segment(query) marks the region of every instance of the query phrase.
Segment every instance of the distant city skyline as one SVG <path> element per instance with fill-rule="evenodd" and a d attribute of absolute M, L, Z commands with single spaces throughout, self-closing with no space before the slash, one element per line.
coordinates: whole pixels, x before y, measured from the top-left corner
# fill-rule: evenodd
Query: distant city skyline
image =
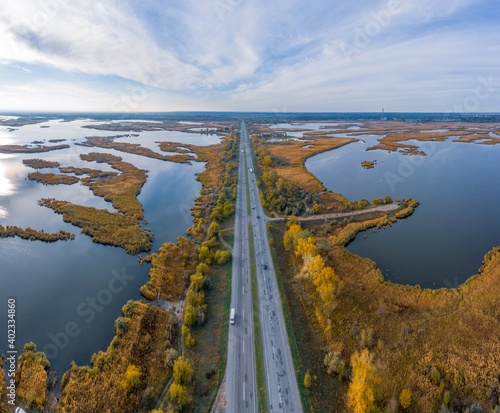
<path fill-rule="evenodd" d="M 123 112 L 156 111 L 373 112 L 440 112 L 500 112 L 500 10 L 495 0 L 390 0 L 378 1 L 358 0 L 347 2 L 276 0 L 272 2 L 241 0 L 221 0 L 170 2 L 105 0 L 90 4 L 82 0 L 67 3 L 60 0 L 24 0 L 20 2 L 4 2 L 0 10 L 0 111 L 112 111 Z"/>

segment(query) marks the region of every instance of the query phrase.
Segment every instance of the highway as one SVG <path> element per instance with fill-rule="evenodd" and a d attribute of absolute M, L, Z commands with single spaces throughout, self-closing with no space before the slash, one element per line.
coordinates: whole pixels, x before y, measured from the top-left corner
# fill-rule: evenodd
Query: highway
<path fill-rule="evenodd" d="M 250 142 L 245 123 L 241 122 L 240 142 L 244 150 L 240 155 L 245 155 L 248 176 L 251 210 L 250 220 L 253 232 L 258 285 L 258 292 L 260 316 L 266 385 L 269 412 L 303 412 L 287 334 L 284 321 L 281 302 L 266 229 L 267 220 L 261 204 L 250 147 Z M 240 157 L 240 174 L 241 166 L 245 164 Z M 228 409 L 228 413 L 240 411 Z"/>
<path fill-rule="evenodd" d="M 231 308 L 235 308 L 235 323 L 229 326 L 228 341 L 228 351 L 226 373 L 226 412 L 230 413 L 237 412 L 246 412 L 257 413 L 256 374 L 255 359 L 253 313 L 250 271 L 247 201 L 244 141 L 240 139 L 238 182 L 235 219 L 234 244 L 232 271 L 231 300 Z"/>

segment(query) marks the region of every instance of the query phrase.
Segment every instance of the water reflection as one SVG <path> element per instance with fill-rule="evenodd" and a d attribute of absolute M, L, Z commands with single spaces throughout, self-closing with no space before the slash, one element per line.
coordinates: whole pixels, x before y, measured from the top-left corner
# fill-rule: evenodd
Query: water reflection
<path fill-rule="evenodd" d="M 305 166 L 329 189 L 342 194 L 349 199 L 369 199 L 389 194 L 393 197 L 414 197 L 421 203 L 413 216 L 396 224 L 391 228 L 376 232 L 369 231 L 355 239 L 348 248 L 351 252 L 373 259 L 386 276 L 392 281 L 405 284 L 418 284 L 423 287 L 436 288 L 459 284 L 475 273 L 481 265 L 484 254 L 499 243 L 500 225 L 498 218 L 498 207 L 500 203 L 500 169 L 498 165 L 500 147 L 471 144 L 461 144 L 448 140 L 444 142 L 432 142 L 406 141 L 416 145 L 428 154 L 424 157 L 411 157 L 379 150 L 365 151 L 378 138 L 373 135 L 356 136 L 359 141 L 308 159 Z M 377 167 L 367 171 L 361 167 L 361 161 L 377 159 Z"/>
<path fill-rule="evenodd" d="M 15 191 L 11 182 L 8 178 L 5 170 L 1 163 L 0 164 L 0 196 L 6 196 L 10 195 Z"/>
<path fill-rule="evenodd" d="M 122 134 L 115 131 L 100 131 L 80 128 L 89 122 L 82 120 L 62 123 L 56 119 L 40 124 L 23 126 L 10 133 L 0 132 L 0 144 L 10 143 L 24 145 L 38 139 L 51 146 L 53 139 L 63 139 L 71 148 L 44 153 L 0 155 L 0 216 L 2 225 L 14 225 L 54 232 L 61 230 L 75 233 L 75 240 L 51 244 L 14 238 L 0 239 L 0 302 L 4 302 L 11 296 L 16 298 L 20 304 L 18 315 L 19 327 L 17 339 L 20 346 L 33 340 L 41 350 L 53 348 L 50 336 L 64 330 L 68 322 L 76 322 L 82 331 L 78 337 L 71 340 L 65 348 L 58 348 L 57 354 L 51 358 L 51 368 L 61 374 L 69 368 L 72 360 L 80 364 L 87 364 L 92 353 L 106 349 L 113 335 L 115 319 L 121 314 L 121 308 L 127 299 L 140 299 L 139 287 L 147 281 L 148 265 L 140 266 L 136 257 L 130 256 L 118 248 L 93 243 L 90 237 L 80 233 L 79 228 L 63 221 L 62 216 L 38 205 L 37 200 L 45 197 L 65 200 L 79 204 L 114 211 L 110 203 L 92 193 L 89 188 L 81 184 L 52 186 L 42 185 L 26 179 L 27 173 L 35 171 L 21 164 L 24 158 L 38 158 L 58 162 L 63 166 L 84 167 L 103 170 L 113 170 L 108 164 L 81 161 L 80 154 L 92 152 L 107 152 L 121 157 L 139 168 L 148 170 L 148 180 L 142 189 L 139 198 L 144 208 L 144 214 L 155 237 L 155 251 L 163 242 L 174 241 L 193 223 L 190 213 L 194 197 L 199 193 L 200 183 L 195 180 L 195 174 L 203 170 L 203 163 L 177 164 L 111 150 L 79 146 L 86 136 L 96 135 L 105 136 Z M 88 324 L 76 311 L 80 303 L 106 289 L 113 274 L 124 271 L 133 278 L 119 295 L 113 296 L 113 301 Z M 159 153 L 157 141 L 166 140 L 204 145 L 218 143 L 220 136 L 180 132 L 139 132 L 136 137 L 123 138 L 118 141 L 136 143 L 153 148 Z M 7 341 L 6 330 L 0 328 L 0 351 L 5 350 L 4 345 Z M 0 312 L 0 325 L 7 325 L 6 312 Z M 41 171 L 58 173 L 58 168 Z"/>

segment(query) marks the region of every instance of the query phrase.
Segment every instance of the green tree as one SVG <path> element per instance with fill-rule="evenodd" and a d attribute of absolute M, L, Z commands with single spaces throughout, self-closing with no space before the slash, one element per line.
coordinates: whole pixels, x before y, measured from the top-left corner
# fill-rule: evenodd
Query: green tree
<path fill-rule="evenodd" d="M 444 392 L 443 401 L 445 405 L 449 405 L 451 400 L 451 394 L 449 390 L 448 390 Z"/>

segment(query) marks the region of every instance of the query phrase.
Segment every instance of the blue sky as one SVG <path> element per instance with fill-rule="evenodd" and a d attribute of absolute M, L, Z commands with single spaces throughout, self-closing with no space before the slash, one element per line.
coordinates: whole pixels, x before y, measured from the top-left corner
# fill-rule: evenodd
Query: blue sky
<path fill-rule="evenodd" d="M 155 1 L 106 0 L 91 2 L 84 0 L 24 0 L 16 2 L 1 2 L 0 15 L 0 110 L 131 111 L 224 110 L 284 112 L 305 111 L 380 111 L 383 106 L 386 111 L 452 112 L 500 112 L 500 8 L 497 0 L 336 0 L 177 0 Z"/>

